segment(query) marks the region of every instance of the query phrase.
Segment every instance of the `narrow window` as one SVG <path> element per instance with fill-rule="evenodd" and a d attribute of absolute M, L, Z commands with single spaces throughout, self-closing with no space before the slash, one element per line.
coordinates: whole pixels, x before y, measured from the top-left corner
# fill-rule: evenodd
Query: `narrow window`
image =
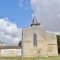
<path fill-rule="evenodd" d="M 33 46 L 37 46 L 37 34 L 35 32 L 33 35 Z"/>

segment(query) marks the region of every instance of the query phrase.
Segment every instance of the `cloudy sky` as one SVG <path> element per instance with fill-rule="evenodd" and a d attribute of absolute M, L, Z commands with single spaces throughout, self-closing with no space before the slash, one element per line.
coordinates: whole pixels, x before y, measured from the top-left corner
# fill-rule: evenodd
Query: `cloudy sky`
<path fill-rule="evenodd" d="M 32 19 L 32 13 L 33 11 L 30 6 L 30 0 L 0 0 L 0 41 L 4 42 L 6 46 L 7 45 L 18 45 L 19 41 L 21 40 L 22 28 L 24 28 L 30 26 Z"/>
<path fill-rule="evenodd" d="M 16 27 L 18 26 L 14 23 L 10 22 L 8 18 L 1 18 L 0 21 L 0 41 L 4 42 L 6 46 L 7 45 L 18 45 L 18 43 L 21 39 L 21 36 L 22 32 L 21 34 L 22 30 L 23 29 Z"/>
<path fill-rule="evenodd" d="M 41 25 L 45 25 L 43 26 L 45 27 L 47 31 L 52 32 L 56 34 L 60 34 L 60 0 L 31 0 L 31 4 L 34 11 L 34 13 L 37 17 L 38 21 L 39 21 L 43 24 Z"/>
<path fill-rule="evenodd" d="M 20 40 L 21 40 L 21 36 L 22 28 L 24 28 L 30 26 L 30 25 L 32 21 L 33 15 L 35 14 L 38 21 L 45 27 L 47 31 L 57 34 L 60 34 L 60 0 L 0 0 L 0 41 L 4 42 L 6 45 L 17 45 Z"/>

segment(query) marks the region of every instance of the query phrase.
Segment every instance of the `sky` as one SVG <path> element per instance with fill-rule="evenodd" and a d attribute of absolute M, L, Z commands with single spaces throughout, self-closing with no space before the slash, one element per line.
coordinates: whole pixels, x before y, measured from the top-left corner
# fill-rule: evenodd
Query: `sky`
<path fill-rule="evenodd" d="M 18 26 L 19 27 L 23 28 L 26 27 L 31 24 L 32 19 L 31 16 L 32 18 L 31 13 L 32 15 L 33 11 L 30 6 L 30 2 L 29 1 L 31 0 L 0 0 L 0 18 L 4 18 L 5 17 L 10 18 L 8 19 L 12 22 L 15 22 Z M 27 22 L 28 22 L 28 23 L 27 24 Z"/>
<path fill-rule="evenodd" d="M 60 34 L 60 0 L 0 0 L 0 41 L 4 42 L 6 45 L 18 45 L 19 41 L 21 40 L 22 28 L 24 28 L 29 27 L 32 22 L 33 16 L 34 15 L 35 15 L 38 21 L 44 26 L 47 31 L 48 32 L 56 34 Z"/>
<path fill-rule="evenodd" d="M 34 13 L 36 16 L 38 21 L 40 21 L 44 27 L 45 27 L 48 32 L 56 34 L 60 34 L 60 0 L 31 0 L 31 4 L 33 8 L 34 12 Z"/>
<path fill-rule="evenodd" d="M 30 0 L 0 0 L 0 41 L 5 43 L 5 45 L 18 45 L 19 41 L 21 40 L 22 28 L 24 28 L 30 26 L 30 25 L 32 21 L 32 15 L 33 11 L 30 4 Z"/>

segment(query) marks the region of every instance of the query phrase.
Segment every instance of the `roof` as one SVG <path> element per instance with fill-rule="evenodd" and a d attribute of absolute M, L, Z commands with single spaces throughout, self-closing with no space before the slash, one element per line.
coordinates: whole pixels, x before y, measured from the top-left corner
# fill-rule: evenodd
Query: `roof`
<path fill-rule="evenodd" d="M 21 47 L 19 46 L 0 46 L 0 49 L 21 49 Z"/>
<path fill-rule="evenodd" d="M 37 21 L 36 16 L 34 16 L 31 26 L 36 26 L 41 24 Z"/>

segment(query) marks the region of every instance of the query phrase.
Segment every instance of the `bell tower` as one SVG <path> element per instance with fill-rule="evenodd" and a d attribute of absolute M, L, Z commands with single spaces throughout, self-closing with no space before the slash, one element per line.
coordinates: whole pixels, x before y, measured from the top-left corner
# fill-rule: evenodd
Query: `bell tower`
<path fill-rule="evenodd" d="M 41 24 L 37 21 L 35 14 L 31 25 L 32 26 L 36 26 Z"/>

